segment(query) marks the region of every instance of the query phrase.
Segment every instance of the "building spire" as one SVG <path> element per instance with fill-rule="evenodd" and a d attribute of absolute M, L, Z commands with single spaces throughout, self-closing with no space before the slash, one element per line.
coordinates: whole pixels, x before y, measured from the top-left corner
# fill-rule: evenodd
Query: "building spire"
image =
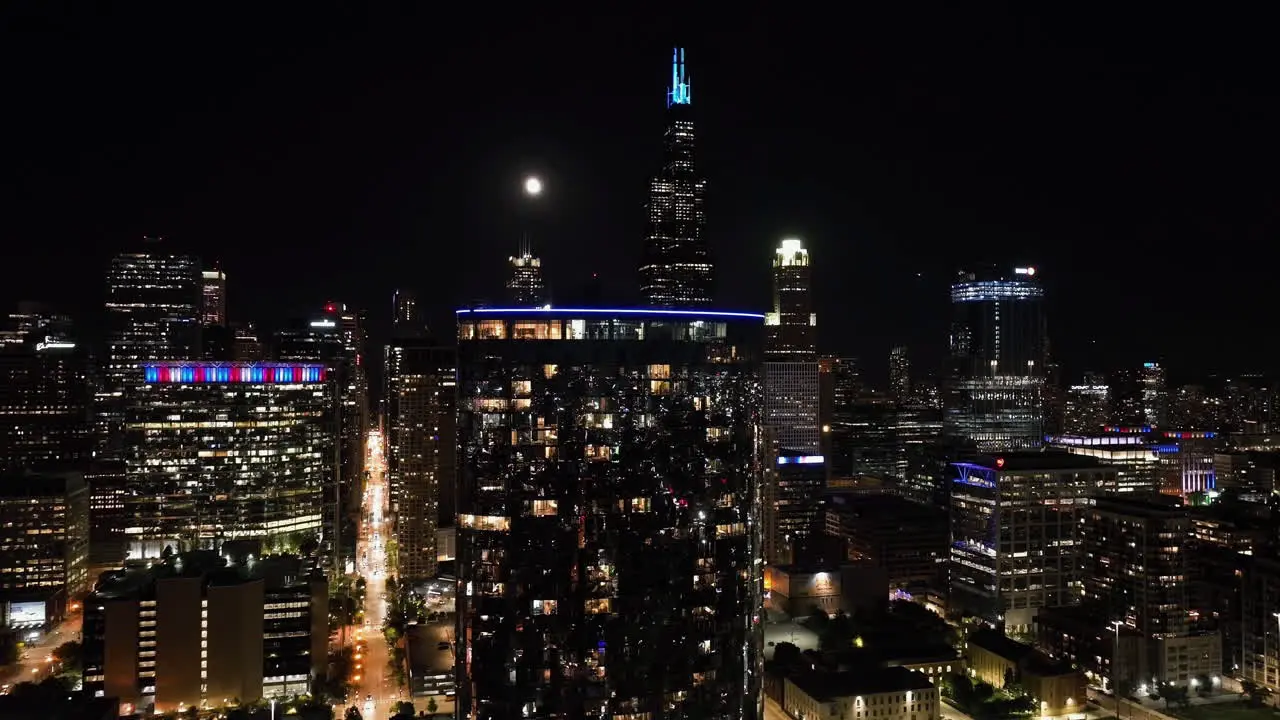
<path fill-rule="evenodd" d="M 672 80 L 667 95 L 667 107 L 669 108 L 675 105 L 691 105 L 691 84 L 687 75 L 685 60 L 685 52 L 683 48 L 674 48 L 672 62 Z"/>

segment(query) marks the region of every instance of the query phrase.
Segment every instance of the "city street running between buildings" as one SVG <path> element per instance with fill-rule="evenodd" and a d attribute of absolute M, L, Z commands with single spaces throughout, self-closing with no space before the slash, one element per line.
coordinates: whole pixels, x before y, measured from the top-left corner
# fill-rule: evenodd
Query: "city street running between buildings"
<path fill-rule="evenodd" d="M 382 630 L 388 604 L 386 585 L 388 569 L 387 556 L 387 540 L 389 536 L 387 513 L 387 486 L 384 439 L 379 430 L 369 432 L 366 449 L 367 480 L 362 499 L 362 512 L 357 544 L 357 574 L 366 580 L 364 622 L 355 632 L 356 651 L 353 681 L 356 690 L 343 706 L 357 706 L 366 720 L 389 717 L 394 711 L 396 703 L 406 698 L 389 667 L 390 650 Z"/>

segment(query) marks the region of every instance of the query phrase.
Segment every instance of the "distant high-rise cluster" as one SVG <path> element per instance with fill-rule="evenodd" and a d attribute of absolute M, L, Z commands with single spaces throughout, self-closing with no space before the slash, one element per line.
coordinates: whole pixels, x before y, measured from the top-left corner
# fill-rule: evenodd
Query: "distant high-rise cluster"
<path fill-rule="evenodd" d="M 531 250 L 526 245 L 519 255 L 509 258 L 511 273 L 507 286 L 510 302 L 517 306 L 527 306 L 534 307 L 544 305 L 547 299 L 540 258 L 533 255 Z"/>
<path fill-rule="evenodd" d="M 222 327 L 227 325 L 227 316 L 226 275 L 221 269 L 216 266 L 212 269 L 202 270 L 202 320 L 204 325 Z"/>

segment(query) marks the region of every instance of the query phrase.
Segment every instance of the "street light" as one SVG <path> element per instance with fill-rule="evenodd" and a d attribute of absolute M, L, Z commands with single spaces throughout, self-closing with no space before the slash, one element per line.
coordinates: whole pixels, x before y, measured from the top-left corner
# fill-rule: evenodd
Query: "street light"
<path fill-rule="evenodd" d="M 1113 653 L 1111 673 L 1111 689 L 1114 694 L 1117 717 L 1119 717 L 1121 712 L 1121 704 L 1122 700 L 1119 685 L 1119 663 L 1120 651 L 1119 647 L 1120 635 L 1120 629 L 1123 625 L 1122 621 L 1117 620 L 1111 623 L 1115 633 L 1114 638 Z"/>
<path fill-rule="evenodd" d="M 536 176 L 529 176 L 524 181 L 523 188 L 525 194 L 531 197 L 537 197 L 543 192 L 543 182 Z"/>

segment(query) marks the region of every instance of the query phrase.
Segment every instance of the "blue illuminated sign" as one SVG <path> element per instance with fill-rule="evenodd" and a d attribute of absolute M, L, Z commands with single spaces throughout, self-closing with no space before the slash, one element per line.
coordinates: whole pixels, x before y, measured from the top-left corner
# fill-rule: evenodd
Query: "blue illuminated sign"
<path fill-rule="evenodd" d="M 672 82 L 667 94 L 667 103 L 668 109 L 674 105 L 691 105 L 691 86 L 686 73 L 684 50 L 676 47 L 673 51 L 672 68 Z"/>
<path fill-rule="evenodd" d="M 525 308 L 486 308 L 460 309 L 456 311 L 456 315 L 479 314 L 527 314 L 542 315 L 550 317 L 561 316 L 600 315 L 668 317 L 713 318 L 735 318 L 764 320 L 765 315 L 760 313 L 649 308 L 612 309 L 606 308 Z"/>
<path fill-rule="evenodd" d="M 825 462 L 825 457 L 820 455 L 812 456 L 782 456 L 777 458 L 777 465 L 801 464 L 805 465 L 814 464 L 821 464 Z"/>

